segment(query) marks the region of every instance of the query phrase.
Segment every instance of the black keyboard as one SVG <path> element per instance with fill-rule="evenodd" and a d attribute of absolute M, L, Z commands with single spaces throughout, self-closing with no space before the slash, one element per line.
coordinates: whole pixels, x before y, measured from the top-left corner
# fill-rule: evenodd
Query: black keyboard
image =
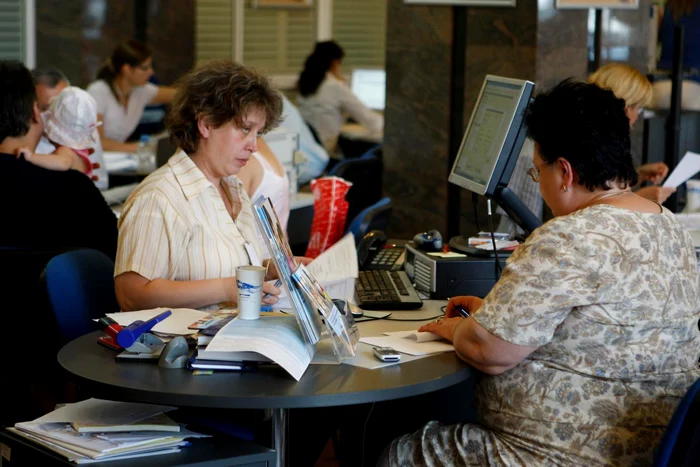
<path fill-rule="evenodd" d="M 422 301 L 404 271 L 371 270 L 359 271 L 359 277 L 355 284 L 355 293 L 357 304 L 360 308 L 368 310 L 401 310 L 414 309 L 422 307 Z"/>

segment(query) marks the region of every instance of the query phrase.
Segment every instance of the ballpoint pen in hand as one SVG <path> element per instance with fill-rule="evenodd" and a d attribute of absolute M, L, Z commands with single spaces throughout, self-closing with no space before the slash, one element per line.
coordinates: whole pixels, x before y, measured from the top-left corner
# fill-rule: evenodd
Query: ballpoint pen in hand
<path fill-rule="evenodd" d="M 282 284 L 282 283 L 281 279 L 278 278 L 274 284 L 274 287 L 279 288 Z M 270 293 L 266 293 L 264 297 L 264 299 L 265 299 L 269 298 L 271 294 Z"/>
<path fill-rule="evenodd" d="M 459 306 L 457 306 L 458 311 L 460 315 L 464 318 L 466 318 L 470 317 L 470 315 L 463 307 Z"/>

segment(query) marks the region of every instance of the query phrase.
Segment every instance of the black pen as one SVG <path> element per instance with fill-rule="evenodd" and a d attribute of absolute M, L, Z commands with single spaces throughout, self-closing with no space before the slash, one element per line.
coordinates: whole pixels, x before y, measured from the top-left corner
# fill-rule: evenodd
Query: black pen
<path fill-rule="evenodd" d="M 470 315 L 465 309 L 460 306 L 457 306 L 459 313 L 463 318 L 467 318 L 471 316 Z"/>

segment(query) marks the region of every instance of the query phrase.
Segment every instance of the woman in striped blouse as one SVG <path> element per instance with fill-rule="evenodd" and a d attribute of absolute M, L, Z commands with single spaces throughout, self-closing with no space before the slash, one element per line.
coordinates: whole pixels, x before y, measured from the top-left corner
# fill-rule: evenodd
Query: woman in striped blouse
<path fill-rule="evenodd" d="M 249 264 L 260 264 L 261 252 L 249 198 L 236 175 L 257 148 L 256 139 L 279 123 L 283 101 L 267 79 L 248 68 L 230 61 L 213 61 L 184 76 L 177 87 L 178 91 L 166 121 L 171 137 L 180 149 L 165 165 L 146 178 L 125 203 L 119 222 L 119 241 L 115 269 L 116 294 L 121 307 L 124 311 L 162 307 L 213 309 L 237 303 L 236 267 Z M 271 294 L 264 302 L 275 303 L 280 292 L 278 288 L 265 284 L 262 292 Z"/>

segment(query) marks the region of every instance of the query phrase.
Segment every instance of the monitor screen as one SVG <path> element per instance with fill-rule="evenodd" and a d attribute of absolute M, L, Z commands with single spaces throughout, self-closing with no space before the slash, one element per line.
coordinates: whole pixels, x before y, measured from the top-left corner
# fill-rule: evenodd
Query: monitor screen
<path fill-rule="evenodd" d="M 386 74 L 385 70 L 357 69 L 353 71 L 351 82 L 351 88 L 353 93 L 370 109 L 383 111 L 385 106 Z"/>
<path fill-rule="evenodd" d="M 494 196 L 499 183 L 507 184 L 508 180 L 502 180 L 508 166 L 511 172 L 524 140 L 524 132 L 521 132 L 523 113 L 531 97 L 534 86 L 532 82 L 488 75 L 485 79 L 450 175 L 449 181 L 473 192 L 490 197 Z M 512 152 L 516 152 L 511 164 L 508 164 Z M 509 171 L 506 178 L 510 177 Z"/>

